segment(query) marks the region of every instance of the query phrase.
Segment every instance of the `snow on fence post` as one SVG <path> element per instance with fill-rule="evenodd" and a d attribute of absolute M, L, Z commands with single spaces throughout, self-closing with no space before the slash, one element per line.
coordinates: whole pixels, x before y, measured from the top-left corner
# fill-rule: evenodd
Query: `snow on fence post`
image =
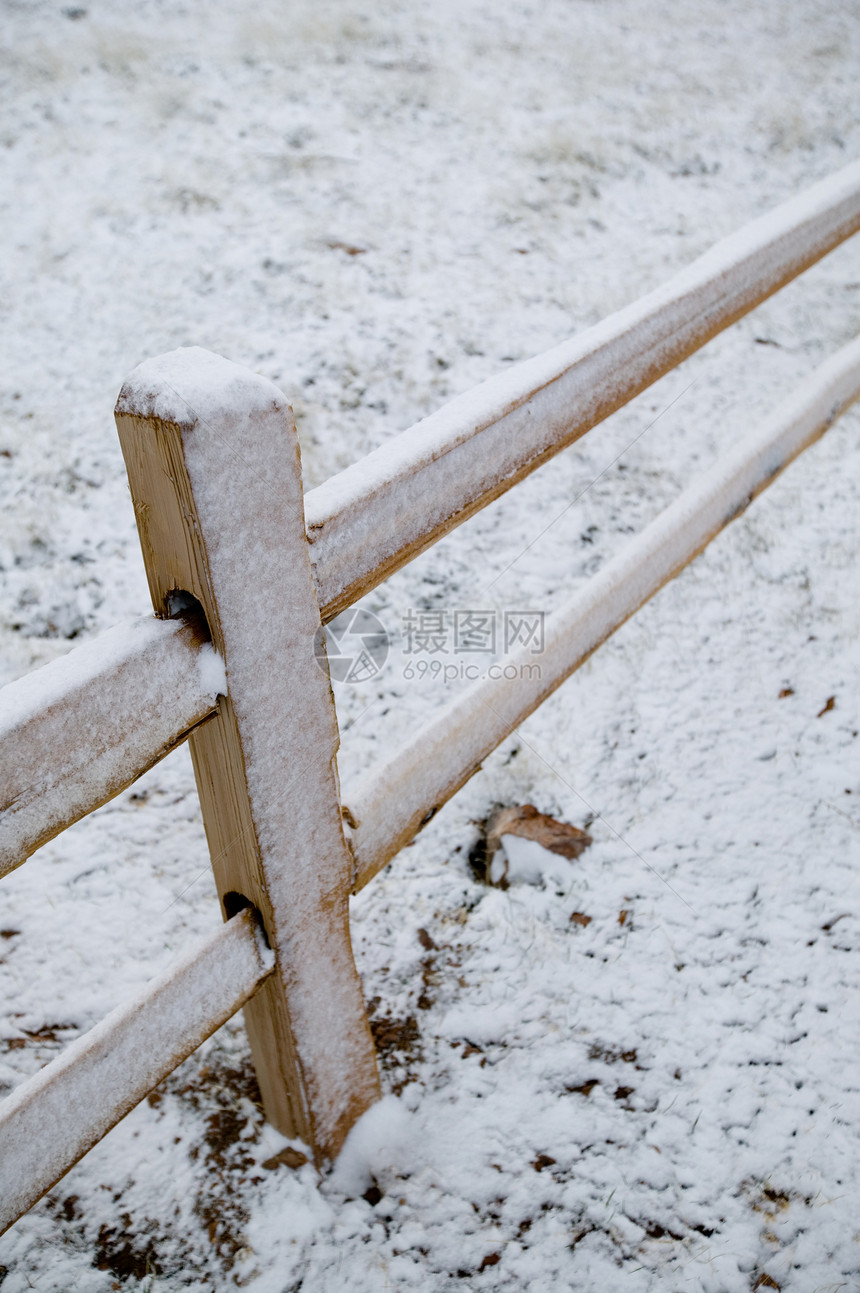
<path fill-rule="evenodd" d="M 300 1137 L 313 1147 L 318 1164 L 335 1157 L 355 1119 L 380 1096 L 376 1059 L 350 943 L 348 908 L 354 865 L 343 831 L 335 759 L 339 737 L 330 684 L 314 656 L 314 637 L 321 624 L 305 534 L 300 455 L 291 411 L 281 392 L 268 381 L 207 351 L 191 347 L 146 362 L 132 373 L 120 393 L 116 414 L 154 607 L 163 616 L 195 599 L 202 605 L 215 647 L 225 662 L 228 689 L 212 719 L 190 735 L 190 743 L 213 869 L 226 917 L 249 900 L 259 911 L 278 966 L 245 1008 L 246 1023 L 267 1117 L 283 1134 Z"/>

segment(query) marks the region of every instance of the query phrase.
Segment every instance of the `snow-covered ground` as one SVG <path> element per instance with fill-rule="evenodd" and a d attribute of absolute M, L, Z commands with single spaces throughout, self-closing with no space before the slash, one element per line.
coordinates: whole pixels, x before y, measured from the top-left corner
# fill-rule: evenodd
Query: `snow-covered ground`
<path fill-rule="evenodd" d="M 262 1122 L 240 1017 L 225 1026 L 0 1241 L 2 1290 L 253 1289 L 255 1293 L 414 1289 L 834 1290 L 860 1287 L 857 994 L 860 987 L 860 760 L 858 754 L 860 415 L 851 412 L 550 700 L 354 904 L 353 939 L 381 1055 L 386 1094 L 321 1185 L 311 1167 L 263 1167 L 283 1144 Z M 4 7 L 2 365 L 0 376 L 0 681 L 9 681 L 149 604 L 111 409 L 125 374 L 147 356 L 198 343 L 274 378 L 295 405 L 307 484 L 314 485 L 476 382 L 567 337 L 659 283 L 722 235 L 860 155 L 860 30 L 854 1 L 675 0 L 653 7 L 626 0 L 361 6 L 350 0 L 169 5 L 8 0 Z M 344 783 L 397 745 L 455 686 L 407 676 L 406 616 L 474 609 L 549 611 L 860 325 L 860 250 L 854 240 L 366 599 L 396 639 L 386 668 L 374 681 L 338 687 Z M 188 755 L 183 749 L 2 882 L 0 1084 L 10 1090 L 219 921 Z M 577 861 L 502 891 L 477 882 L 467 858 L 493 805 L 525 803 L 589 829 L 595 842 Z"/>

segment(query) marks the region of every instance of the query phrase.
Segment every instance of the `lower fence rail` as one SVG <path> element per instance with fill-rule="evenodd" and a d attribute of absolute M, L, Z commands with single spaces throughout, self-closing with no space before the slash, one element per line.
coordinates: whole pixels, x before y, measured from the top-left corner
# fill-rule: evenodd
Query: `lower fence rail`
<path fill-rule="evenodd" d="M 230 919 L 218 931 L 150 983 L 18 1088 L 0 1106 L 0 1234 L 27 1210 L 145 1096 L 251 997 L 274 968 L 274 955 L 267 947 L 253 910 L 246 908 Z"/>
<path fill-rule="evenodd" d="M 836 353 L 809 376 L 758 429 L 677 498 L 645 530 L 562 607 L 547 619 L 545 646 L 536 671 L 536 658 L 526 647 L 506 658 L 515 679 L 482 679 L 452 701 L 389 760 L 343 793 L 346 816 L 354 825 L 352 842 L 356 864 L 356 893 L 419 831 L 422 825 L 469 779 L 489 754 L 594 652 L 600 645 L 685 566 L 807 447 L 817 440 L 860 395 L 860 337 Z"/>

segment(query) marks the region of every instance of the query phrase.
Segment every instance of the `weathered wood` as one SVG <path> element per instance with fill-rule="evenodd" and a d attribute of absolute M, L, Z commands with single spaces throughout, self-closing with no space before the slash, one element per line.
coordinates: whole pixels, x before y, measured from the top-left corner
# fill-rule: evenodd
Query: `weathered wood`
<path fill-rule="evenodd" d="M 306 495 L 305 508 L 317 592 L 324 620 L 333 616 L 627 402 L 860 228 L 860 161 L 849 166 L 722 241 L 663 286 L 567 342 L 474 388 Z"/>
<path fill-rule="evenodd" d="M 0 1234 L 29 1208 L 148 1093 L 247 1001 L 273 969 L 274 957 L 266 947 L 252 911 L 244 910 L 110 1015 L 22 1085 L 0 1104 Z"/>
<path fill-rule="evenodd" d="M 191 748 L 215 878 L 227 911 L 230 893 L 240 893 L 261 911 L 278 969 L 244 1012 L 267 1116 L 284 1134 L 300 1136 L 312 1145 L 319 1163 L 336 1155 L 353 1121 L 380 1095 L 376 1060 L 350 944 L 347 914 L 353 863 L 343 834 L 335 762 L 338 734 L 330 684 L 314 657 L 314 637 L 321 624 L 307 554 L 298 445 L 289 408 L 273 384 L 203 350 L 180 350 L 140 366 L 124 386 L 116 409 L 154 607 L 163 615 L 178 590 L 195 597 L 204 610 L 215 646 L 226 665 L 228 694 L 213 717 L 191 736 Z"/>
<path fill-rule="evenodd" d="M 120 792 L 188 736 L 188 731 L 214 712 L 218 691 L 223 688 L 223 670 L 211 646 L 200 635 L 199 628 L 189 620 L 163 621 L 147 617 L 117 627 L 2 689 L 0 696 L 0 876 L 9 872 L 55 835 Z"/>
<path fill-rule="evenodd" d="M 504 659 L 516 676 L 481 680 L 451 703 L 385 763 L 343 794 L 350 818 L 355 823 L 356 891 L 361 888 L 415 835 L 425 821 L 477 771 L 483 760 L 621 625 L 698 554 L 731 521 L 804 449 L 820 437 L 844 410 L 860 396 L 860 338 L 838 352 L 810 376 L 761 427 L 685 491 L 563 607 L 547 619 L 545 649 L 539 657 L 524 648 Z"/>

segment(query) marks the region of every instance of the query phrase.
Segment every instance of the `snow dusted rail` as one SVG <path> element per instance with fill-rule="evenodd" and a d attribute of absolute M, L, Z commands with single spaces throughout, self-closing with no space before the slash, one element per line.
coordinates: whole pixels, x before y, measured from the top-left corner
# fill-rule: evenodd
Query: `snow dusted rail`
<path fill-rule="evenodd" d="M 860 163 L 854 163 L 720 242 L 661 287 L 565 343 L 478 386 L 306 495 L 305 508 L 312 563 L 323 619 L 332 616 L 611 414 L 860 228 Z"/>
<path fill-rule="evenodd" d="M 228 921 L 210 938 L 153 981 L 132 1000 L 119 1007 L 13 1092 L 0 1106 L 0 1232 L 6 1229 L 209 1035 L 239 1009 L 273 969 L 274 958 L 264 942 L 252 912 L 244 910 Z"/>
<path fill-rule="evenodd" d="M 426 821 L 471 777 L 487 756 L 591 655 L 593 651 L 685 566 L 808 446 L 818 439 L 860 395 L 860 337 L 825 362 L 785 400 L 766 423 L 689 487 L 547 622 L 539 677 L 533 678 L 528 667 L 535 662 L 527 647 L 506 659 L 517 682 L 489 679 L 479 682 L 445 708 L 389 760 L 343 796 L 351 819 L 357 822 L 352 841 L 356 862 L 356 891 L 362 888 L 417 832 Z"/>
<path fill-rule="evenodd" d="M 221 931 L 0 1104 L 0 1228 L 12 1223 L 151 1088 L 242 1004 L 267 1117 L 282 1132 L 308 1141 L 320 1165 L 336 1155 L 355 1119 L 379 1096 L 379 1078 L 349 938 L 348 900 L 405 844 L 510 732 L 860 395 L 860 339 L 823 364 L 756 434 L 686 491 L 550 620 L 539 679 L 493 680 L 475 686 L 341 801 L 335 763 L 339 737 L 330 687 L 312 649 L 319 625 L 600 421 L 860 227 L 860 164 L 855 164 L 718 245 L 665 286 L 572 341 L 479 387 L 303 498 L 295 425 L 281 393 L 265 380 L 201 350 L 178 351 L 139 367 L 122 389 L 117 418 L 156 615 L 113 631 L 0 692 L 0 875 L 14 868 L 41 844 L 132 782 L 188 736 L 225 925 Z"/>
<path fill-rule="evenodd" d="M 225 691 L 224 673 L 216 654 L 192 621 L 143 618 L 107 631 L 97 639 L 4 688 L 0 694 L 0 748 L 2 752 L 3 783 L 0 810 L 0 877 L 18 866 L 40 846 L 121 791 L 189 735 L 190 729 L 213 713 L 218 693 Z"/>

